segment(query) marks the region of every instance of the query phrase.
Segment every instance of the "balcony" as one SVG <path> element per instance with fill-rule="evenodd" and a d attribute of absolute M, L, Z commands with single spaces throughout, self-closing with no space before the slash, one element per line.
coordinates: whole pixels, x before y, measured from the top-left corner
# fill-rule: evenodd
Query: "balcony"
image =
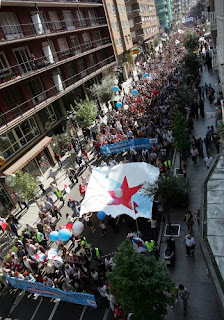
<path fill-rule="evenodd" d="M 83 83 L 87 81 L 110 67 L 115 65 L 116 61 L 114 56 L 111 56 L 100 62 L 88 68 L 83 70 L 67 79 L 62 81 L 60 85 L 56 85 L 47 90 L 44 91 L 28 100 L 5 112 L 0 114 L 0 134 L 3 134 L 13 127 L 31 116 L 48 105 L 55 101 Z"/>
<path fill-rule="evenodd" d="M 66 33 L 71 33 L 82 30 L 85 31 L 86 29 L 95 28 L 106 25 L 106 17 L 89 18 L 79 19 L 74 19 L 70 21 L 65 20 L 57 21 L 41 22 L 38 16 L 35 23 L 14 25 L 10 25 L 0 26 L 0 32 L 3 36 L 0 42 L 0 46 L 8 43 L 25 41 L 34 39 L 35 38 L 43 38 L 51 36 L 55 36 L 59 34 L 62 35 Z"/>
<path fill-rule="evenodd" d="M 108 45 L 112 45 L 110 38 L 104 38 L 86 43 L 76 47 L 68 48 L 68 50 L 51 53 L 51 52 L 47 55 L 36 58 L 33 54 L 28 61 L 21 63 L 23 64 L 18 64 L 14 66 L 10 66 L 3 74 L 0 73 L 0 88 L 3 88 L 27 78 L 31 77 L 38 74 L 50 69 L 54 68 L 78 58 L 104 48 L 108 46 Z"/>
<path fill-rule="evenodd" d="M 67 6 L 65 7 L 84 6 L 97 6 L 102 5 L 102 1 L 100 0 L 35 0 L 37 1 L 29 0 L 2 0 L 2 5 L 13 6 L 17 6 L 36 7 L 36 4 L 42 7 L 60 7 Z"/>
<path fill-rule="evenodd" d="M 215 29 L 217 24 L 216 19 L 216 12 L 212 11 L 214 12 L 208 12 L 207 14 L 207 18 L 210 23 L 212 29 L 213 28 Z"/>

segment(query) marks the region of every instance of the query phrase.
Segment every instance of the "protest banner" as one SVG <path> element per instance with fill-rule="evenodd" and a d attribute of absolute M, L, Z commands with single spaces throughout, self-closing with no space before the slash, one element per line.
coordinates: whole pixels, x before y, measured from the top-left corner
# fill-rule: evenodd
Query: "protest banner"
<path fill-rule="evenodd" d="M 157 138 L 152 139 L 146 138 L 141 138 L 137 139 L 131 139 L 127 140 L 112 144 L 104 145 L 103 144 L 100 148 L 102 152 L 104 155 L 108 155 L 116 153 L 121 153 L 127 151 L 129 151 L 131 148 L 135 150 L 140 150 L 144 148 L 148 149 L 152 148 L 153 143 L 154 144 L 157 145 L 158 141 L 157 142 Z"/>
<path fill-rule="evenodd" d="M 96 304 L 94 295 L 89 294 L 85 293 L 73 292 L 68 292 L 61 290 L 57 288 L 50 287 L 38 282 L 31 282 L 26 280 L 22 280 L 6 276 L 6 278 L 10 285 L 16 288 L 19 288 L 23 290 L 28 291 L 34 294 L 37 294 L 41 296 L 48 297 L 55 299 L 59 299 L 65 301 L 77 304 L 94 307 L 94 309 L 97 305 Z"/>

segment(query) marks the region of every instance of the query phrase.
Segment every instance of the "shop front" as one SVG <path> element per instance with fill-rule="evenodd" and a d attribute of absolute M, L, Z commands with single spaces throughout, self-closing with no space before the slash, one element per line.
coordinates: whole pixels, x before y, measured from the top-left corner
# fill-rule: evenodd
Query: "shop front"
<path fill-rule="evenodd" d="M 44 174 L 54 163 L 53 156 L 53 152 L 50 145 L 52 138 L 47 136 L 46 136 L 20 158 L 4 171 L 4 175 L 7 175 L 16 173 L 16 171 L 21 170 L 30 174 L 35 177 L 35 176 L 39 176 Z"/>
<path fill-rule="evenodd" d="M 0 183 L 0 217 L 4 217 L 13 209 L 14 205 L 3 186 Z"/>

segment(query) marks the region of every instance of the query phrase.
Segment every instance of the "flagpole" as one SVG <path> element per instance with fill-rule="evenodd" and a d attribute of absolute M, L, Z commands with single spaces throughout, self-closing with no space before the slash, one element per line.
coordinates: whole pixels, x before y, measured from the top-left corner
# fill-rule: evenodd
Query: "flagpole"
<path fill-rule="evenodd" d="M 135 218 L 137 219 L 134 221 L 136 221 L 136 226 L 138 232 L 139 230 L 138 224 L 137 220 L 139 218 Z"/>

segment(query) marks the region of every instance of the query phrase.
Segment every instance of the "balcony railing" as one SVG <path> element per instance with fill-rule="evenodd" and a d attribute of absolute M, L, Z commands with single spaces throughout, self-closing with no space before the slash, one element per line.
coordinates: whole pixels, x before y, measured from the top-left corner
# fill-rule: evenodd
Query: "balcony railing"
<path fill-rule="evenodd" d="M 41 2 L 45 2 L 49 3 L 53 2 L 62 3 L 78 3 L 76 2 L 85 3 L 102 3 L 102 1 L 100 0 L 35 0 L 35 3 Z M 22 2 L 32 2 L 33 4 L 34 0 L 22 0 Z M 21 3 L 21 0 L 20 1 Z"/>
<path fill-rule="evenodd" d="M 210 23 L 211 27 L 216 26 L 217 22 L 216 21 L 216 12 L 212 11 L 214 12 L 208 12 L 207 14 L 207 18 Z"/>
<path fill-rule="evenodd" d="M 43 37 L 51 35 L 49 34 L 54 34 L 66 32 L 73 32 L 76 30 L 84 29 L 99 26 L 106 24 L 106 17 L 98 17 L 94 18 L 86 18 L 82 19 L 64 20 L 56 21 L 52 22 L 52 21 L 36 23 L 12 25 L 0 25 L 0 32 L 5 36 L 1 40 L 0 44 L 6 41 L 14 41 L 18 39 L 23 39 L 37 37 Z"/>
<path fill-rule="evenodd" d="M 48 104 L 51 103 L 81 84 L 88 80 L 95 75 L 100 73 L 103 67 L 112 64 L 116 62 L 115 57 L 111 56 L 89 68 L 85 69 L 78 73 L 62 81 L 61 91 L 56 85 L 47 90 L 45 90 L 37 95 L 32 97 L 31 99 L 27 100 L 13 108 L 12 109 L 0 114 L 0 128 L 5 127 L 5 129 L 0 130 L 0 134 L 7 131 L 9 129 L 9 122 L 13 123 L 10 127 L 13 127 L 14 123 L 19 123 L 17 122 L 18 118 L 22 119 L 21 121 L 35 113 L 43 108 Z M 30 113 L 26 116 L 25 113 Z"/>
<path fill-rule="evenodd" d="M 0 69 L 0 88 L 10 84 L 15 83 L 15 80 L 19 80 L 23 78 L 28 76 L 32 76 L 36 73 L 38 73 L 43 70 L 53 68 L 60 64 L 64 61 L 64 62 L 72 60 L 77 58 L 84 53 L 101 47 L 110 43 L 111 43 L 110 38 L 106 37 L 101 39 L 85 43 L 79 46 L 68 48 L 67 50 L 55 52 L 49 55 L 43 56 L 37 58 L 33 55 L 31 55 L 30 59 L 20 64 L 15 65 L 10 67 L 2 73 Z"/>

